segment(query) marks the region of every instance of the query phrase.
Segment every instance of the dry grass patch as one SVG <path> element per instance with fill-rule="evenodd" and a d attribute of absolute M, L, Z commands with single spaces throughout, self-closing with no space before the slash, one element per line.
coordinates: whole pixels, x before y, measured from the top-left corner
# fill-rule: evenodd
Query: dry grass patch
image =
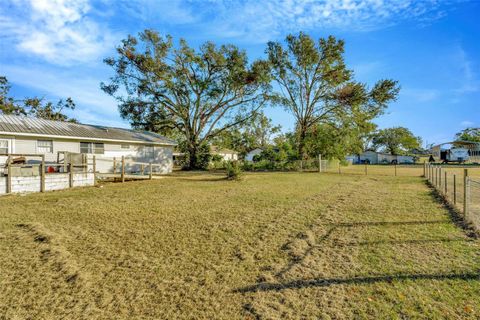
<path fill-rule="evenodd" d="M 227 181 L 218 175 L 195 174 L 122 184 L 107 184 L 102 188 L 88 188 L 24 196 L 8 196 L 0 199 L 0 318 L 98 318 L 267 318 L 425 318 L 480 318 L 479 241 L 468 237 L 450 221 L 449 214 L 433 197 L 430 191 L 418 177 L 380 177 L 306 173 L 259 173 L 246 175 L 244 182 Z"/>

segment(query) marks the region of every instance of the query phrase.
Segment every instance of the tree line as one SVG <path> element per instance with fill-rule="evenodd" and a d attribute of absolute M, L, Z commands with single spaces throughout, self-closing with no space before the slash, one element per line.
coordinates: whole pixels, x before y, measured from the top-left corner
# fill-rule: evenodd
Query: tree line
<path fill-rule="evenodd" d="M 113 76 L 101 84 L 101 90 L 117 99 L 120 114 L 133 128 L 151 131 L 176 139 L 187 156 L 186 168 L 193 169 L 203 166 L 211 144 L 233 149 L 243 154 L 257 147 L 264 149 L 275 148 L 277 154 L 289 159 L 305 159 L 321 154 L 326 157 L 339 158 L 368 149 L 382 148 L 395 155 L 421 146 L 421 139 L 415 136 L 406 128 L 400 127 L 378 130 L 373 120 L 383 114 L 390 103 L 397 99 L 400 89 L 398 82 L 391 79 L 380 79 L 371 87 L 355 80 L 353 71 L 346 66 L 344 55 L 345 42 L 332 36 L 316 40 L 303 32 L 287 36 L 283 42 L 270 42 L 266 44 L 264 57 L 250 61 L 245 50 L 231 44 L 219 45 L 209 41 L 195 49 L 182 39 L 176 44 L 171 36 L 162 36 L 154 30 L 146 30 L 135 36 L 129 36 L 120 43 L 113 57 L 106 58 L 104 62 L 113 69 Z M 29 115 L 47 119 L 66 121 L 76 121 L 65 115 L 64 111 L 75 109 L 75 104 L 71 98 L 53 103 L 37 97 L 17 101 L 8 95 L 10 87 L 5 77 L 0 77 L 0 113 Z M 282 133 L 280 126 L 274 126 L 262 111 L 265 106 L 284 108 L 294 117 L 295 125 L 293 132 Z"/>

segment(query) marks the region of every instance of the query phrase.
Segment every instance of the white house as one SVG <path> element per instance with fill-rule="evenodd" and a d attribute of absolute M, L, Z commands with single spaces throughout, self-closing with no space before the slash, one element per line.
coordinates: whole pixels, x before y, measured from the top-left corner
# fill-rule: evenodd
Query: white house
<path fill-rule="evenodd" d="M 63 153 L 84 154 L 91 156 L 95 155 L 97 160 L 97 172 L 111 172 L 113 168 L 112 161 L 114 157 L 118 160 L 123 156 L 128 160 L 133 161 L 158 164 L 155 168 L 157 173 L 168 173 L 172 171 L 173 163 L 173 147 L 177 144 L 173 141 L 154 133 L 120 128 L 55 121 L 12 115 L 0 115 L 0 155 L 10 153 L 15 154 L 33 154 L 44 155 L 47 163 L 63 159 Z M 4 163 L 8 157 L 0 156 L 0 163 Z"/>
<path fill-rule="evenodd" d="M 221 157 L 224 161 L 234 161 L 238 160 L 238 152 L 231 150 L 223 148 L 220 148 L 216 146 L 210 146 L 210 151 L 212 155 L 217 155 Z"/>
<path fill-rule="evenodd" d="M 259 147 L 248 152 L 245 156 L 245 161 L 253 161 L 253 160 L 256 155 L 259 155 L 264 151 L 261 149 Z"/>

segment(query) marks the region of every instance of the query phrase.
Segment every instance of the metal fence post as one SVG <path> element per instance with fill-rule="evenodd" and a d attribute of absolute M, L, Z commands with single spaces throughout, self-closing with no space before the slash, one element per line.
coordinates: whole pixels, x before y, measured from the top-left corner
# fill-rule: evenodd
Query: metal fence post
<path fill-rule="evenodd" d="M 368 175 L 367 163 L 365 163 L 365 175 Z"/>
<path fill-rule="evenodd" d="M 150 161 L 149 166 L 149 179 L 152 180 L 152 164 Z"/>
<path fill-rule="evenodd" d="M 397 163 L 395 163 L 394 166 L 394 175 L 397 176 Z"/>
<path fill-rule="evenodd" d="M 322 171 L 321 162 L 322 158 L 321 160 L 321 154 L 319 154 L 318 159 L 318 163 L 319 171 L 321 174 Z"/>
<path fill-rule="evenodd" d="M 468 169 L 464 169 L 464 200 L 463 198 L 464 215 L 467 216 L 468 214 L 468 198 L 467 200 L 469 188 L 468 187 L 469 180 L 468 173 Z"/>

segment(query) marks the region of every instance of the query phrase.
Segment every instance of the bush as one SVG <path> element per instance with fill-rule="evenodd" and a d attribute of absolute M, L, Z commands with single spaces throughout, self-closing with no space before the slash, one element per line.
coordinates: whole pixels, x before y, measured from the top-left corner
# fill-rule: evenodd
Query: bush
<path fill-rule="evenodd" d="M 229 180 L 241 180 L 243 173 L 242 169 L 238 161 L 229 161 L 225 163 L 227 178 Z"/>

